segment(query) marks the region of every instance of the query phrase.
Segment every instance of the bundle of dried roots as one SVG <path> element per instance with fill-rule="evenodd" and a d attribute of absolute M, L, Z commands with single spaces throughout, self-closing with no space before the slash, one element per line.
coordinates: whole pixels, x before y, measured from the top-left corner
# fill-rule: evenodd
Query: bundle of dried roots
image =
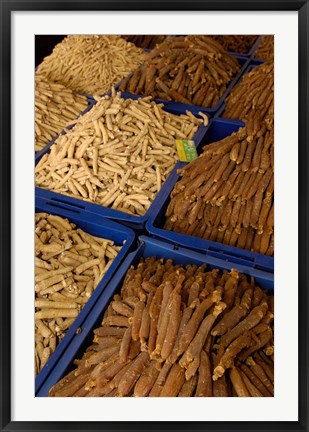
<path fill-rule="evenodd" d="M 246 122 L 252 117 L 256 123 L 260 122 L 265 123 L 268 129 L 273 128 L 274 118 L 274 65 L 272 61 L 258 66 L 248 73 L 244 75 L 240 83 L 235 86 L 226 100 L 227 105 L 223 113 L 223 118 L 241 119 Z"/>
<path fill-rule="evenodd" d="M 266 35 L 262 37 L 262 38 L 256 53 L 255 56 L 257 59 L 274 61 L 274 36 L 272 35 Z"/>
<path fill-rule="evenodd" d="M 43 62 L 39 66 L 36 74 L 44 77 L 49 80 L 63 85 L 78 93 L 86 93 L 90 95 L 107 93 L 111 87 L 137 68 L 145 59 L 146 53 L 141 49 L 127 42 L 119 36 L 111 35 L 68 35 L 61 43 L 57 44 L 50 55 L 44 58 Z"/>
<path fill-rule="evenodd" d="M 120 90 L 166 100 L 174 101 L 206 107 L 214 107 L 226 90 L 227 86 L 239 70 L 240 66 L 237 60 L 226 52 L 222 46 L 208 36 L 181 36 L 179 37 L 170 37 L 156 47 L 149 55 L 143 65 L 121 83 Z"/>
<path fill-rule="evenodd" d="M 254 284 L 253 278 L 249 283 L 247 277 L 234 270 L 221 272 L 216 269 L 206 271 L 206 266 L 189 265 L 185 266 L 173 265 L 172 260 L 163 261 L 152 257 L 140 261 L 136 268 L 132 266 L 127 273 L 120 294 L 114 296 L 105 313 L 102 326 L 94 330 L 94 338 L 81 359 L 74 362 L 77 367 L 50 389 L 49 396 L 63 397 L 70 396 L 101 396 L 171 397 L 274 396 L 273 363 L 274 359 L 273 318 L 273 298 Z"/>
<path fill-rule="evenodd" d="M 92 236 L 60 216 L 43 213 L 36 213 L 35 218 L 35 323 L 35 343 L 36 347 L 35 358 L 36 374 L 42 369 L 74 321 L 113 262 L 120 250 L 121 246 L 116 246 L 112 240 Z"/>
<path fill-rule="evenodd" d="M 265 124 L 261 126 L 255 119 L 251 118 L 246 127 L 240 129 L 221 141 L 215 142 L 204 147 L 204 152 L 196 159 L 179 171 L 182 177 L 176 184 L 171 194 L 171 200 L 166 212 L 165 229 L 171 230 L 238 247 L 273 256 L 274 247 L 274 147 L 273 130 L 267 130 Z"/>
<path fill-rule="evenodd" d="M 257 35 L 215 35 L 211 37 L 222 45 L 227 51 L 231 51 L 243 54 L 247 54 L 250 51 L 257 39 Z"/>
<path fill-rule="evenodd" d="M 47 80 L 38 75 L 35 78 L 35 151 L 41 150 L 56 136 L 67 126 L 68 126 L 88 107 L 88 102 L 86 97 L 74 93 L 69 89 L 62 85 Z"/>

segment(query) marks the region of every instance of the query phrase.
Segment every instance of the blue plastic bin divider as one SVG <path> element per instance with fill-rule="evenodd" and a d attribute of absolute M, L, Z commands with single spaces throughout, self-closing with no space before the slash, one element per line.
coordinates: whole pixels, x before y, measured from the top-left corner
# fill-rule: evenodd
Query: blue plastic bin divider
<path fill-rule="evenodd" d="M 99 216 L 80 210 L 80 211 L 65 209 L 54 206 L 52 202 L 37 196 L 36 195 L 35 204 L 36 212 L 45 212 L 67 218 L 79 228 L 92 235 L 113 240 L 115 244 L 122 247 L 112 264 L 95 289 L 88 301 L 80 312 L 78 316 L 43 368 L 36 377 L 35 384 L 35 391 L 38 391 L 50 373 L 54 368 L 78 329 L 91 311 L 97 300 L 106 287 L 106 285 L 118 268 L 133 245 L 135 238 L 135 233 L 130 229 L 115 222 L 110 221 Z"/>
<path fill-rule="evenodd" d="M 263 288 L 273 294 L 274 286 L 274 275 L 244 265 L 228 262 L 223 259 L 219 259 L 184 248 L 179 248 L 171 244 L 144 236 L 140 236 L 137 250 L 127 255 L 121 266 L 110 281 L 98 299 L 95 305 L 82 326 L 82 331 L 74 336 L 65 352 L 59 360 L 57 365 L 42 386 L 36 396 L 41 397 L 47 396 L 49 389 L 55 384 L 67 373 L 72 369 L 74 359 L 81 357 L 86 349 L 90 344 L 93 338 L 93 330 L 101 325 L 103 315 L 112 297 L 120 291 L 125 276 L 127 271 L 131 265 L 137 265 L 141 257 L 145 258 L 155 256 L 158 258 L 173 259 L 174 263 L 183 265 L 192 264 L 201 265 L 206 263 L 210 269 L 215 268 L 226 270 L 236 269 L 240 272 L 254 277 L 256 282 Z"/>
<path fill-rule="evenodd" d="M 272 273 L 274 269 L 274 261 L 273 257 L 268 256 L 232 246 L 225 245 L 214 241 L 207 240 L 189 235 L 167 230 L 163 228 L 165 221 L 165 216 L 166 210 L 170 201 L 170 195 L 176 183 L 181 177 L 174 171 L 167 186 L 161 196 L 160 201 L 155 203 L 152 214 L 146 224 L 146 229 L 151 236 L 165 240 L 179 246 L 186 247 L 202 252 L 214 257 L 219 257 L 224 255 L 225 259 L 229 260 L 234 263 L 242 264 L 261 269 Z M 209 128 L 202 142 L 203 145 L 220 140 L 228 136 L 233 132 L 237 131 L 240 127 L 245 126 L 243 122 L 236 120 L 213 118 L 209 124 Z M 201 145 L 197 151 L 201 154 Z M 177 168 L 181 168 L 179 164 Z"/>
<path fill-rule="evenodd" d="M 217 112 L 214 117 L 214 118 L 218 119 L 216 118 L 220 118 L 222 117 L 223 119 L 222 115 L 226 107 L 227 103 L 224 103 L 221 107 Z"/>
<path fill-rule="evenodd" d="M 266 62 L 266 60 L 258 59 L 252 58 L 254 59 L 251 59 L 249 66 L 249 67 L 252 66 L 260 66 L 258 65 L 262 64 Z"/>
<path fill-rule="evenodd" d="M 154 101 L 158 103 L 163 103 L 170 112 L 174 112 L 180 114 L 185 114 L 187 109 L 193 113 L 193 114 L 197 115 L 199 111 L 207 114 L 212 117 L 220 107 L 234 86 L 242 76 L 250 61 L 250 57 L 243 56 L 238 54 L 230 54 L 238 60 L 241 66 L 241 69 L 231 81 L 228 86 L 225 92 L 220 99 L 217 104 L 214 108 L 201 107 L 196 105 L 186 104 L 179 102 L 173 102 L 155 98 Z M 123 80 L 121 80 L 115 87 L 116 90 L 118 90 Z M 124 92 L 124 94 L 132 96 L 130 93 Z M 138 97 L 144 97 L 146 96 L 140 95 L 135 95 Z M 132 73 L 128 75 L 132 75 Z"/>
<path fill-rule="evenodd" d="M 37 164 L 44 154 L 48 151 L 51 146 L 59 136 L 65 134 L 67 129 L 68 130 L 69 130 L 73 128 L 77 119 L 87 113 L 93 106 L 96 102 L 92 97 L 87 95 L 82 95 L 87 97 L 88 102 L 88 106 L 77 116 L 75 120 L 72 120 L 72 123 L 64 128 L 61 132 L 57 135 L 48 143 L 47 143 L 45 147 L 39 151 L 35 153 L 35 164 Z"/>
<path fill-rule="evenodd" d="M 99 205 L 99 204 L 92 203 L 51 191 L 38 187 L 35 188 L 35 195 L 53 201 L 56 206 L 56 204 L 63 208 L 67 208 L 73 212 L 75 206 L 78 210 L 82 210 L 99 215 L 106 218 L 121 222 L 128 227 L 141 230 L 145 228 L 146 222 L 152 213 L 153 207 L 156 203 L 160 202 L 162 194 L 170 182 L 170 178 L 178 166 L 177 162 L 176 165 L 167 178 L 167 179 L 163 184 L 161 190 L 159 191 L 150 207 L 143 216 L 133 215 L 117 210 Z M 198 129 L 193 138 L 193 139 L 197 148 L 199 146 L 209 126 L 210 125 L 205 126 L 201 124 Z M 57 137 L 37 155 L 35 161 L 37 164 L 44 154 L 50 151 L 50 147 L 55 141 Z M 125 99 L 131 98 L 132 99 L 138 99 L 140 96 L 122 93 L 122 97 Z M 173 114 L 181 114 L 174 110 Z M 172 112 L 167 107 L 165 111 Z M 61 134 L 67 133 L 64 130 Z M 74 126 L 70 126 L 68 130 Z"/>

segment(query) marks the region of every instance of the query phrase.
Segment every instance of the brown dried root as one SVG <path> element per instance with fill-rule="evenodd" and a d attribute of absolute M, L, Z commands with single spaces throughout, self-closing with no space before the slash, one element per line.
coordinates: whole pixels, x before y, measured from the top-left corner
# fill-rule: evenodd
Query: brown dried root
<path fill-rule="evenodd" d="M 274 388 L 273 384 L 268 377 L 263 368 L 259 364 L 254 361 L 252 357 L 249 357 L 246 362 L 247 364 L 255 375 L 259 378 L 262 383 L 267 389 L 271 394 L 273 397 L 274 393 Z"/>
<path fill-rule="evenodd" d="M 247 388 L 239 371 L 236 367 L 233 367 L 230 372 L 230 378 L 232 382 L 234 388 L 238 397 L 249 397 L 251 396 Z"/>
<path fill-rule="evenodd" d="M 165 361 L 162 367 L 156 380 L 154 385 L 149 394 L 150 397 L 159 397 L 160 395 L 165 382 L 168 374 L 172 366 L 172 364 L 166 361 Z"/>
<path fill-rule="evenodd" d="M 195 389 L 197 384 L 198 378 L 197 374 L 196 374 L 189 380 L 184 382 L 184 383 L 181 389 L 178 394 L 178 397 L 189 397 L 193 396 L 194 392 Z"/>
<path fill-rule="evenodd" d="M 149 355 L 145 352 L 141 352 L 131 364 L 119 383 L 118 386 L 117 392 L 119 396 L 127 396 L 133 388 L 135 384 L 140 376 L 143 370 L 149 361 Z"/>
<path fill-rule="evenodd" d="M 269 397 L 272 396 L 271 394 L 263 384 L 260 380 L 251 370 L 248 366 L 244 364 L 240 364 L 239 367 L 243 373 L 258 390 L 261 394 L 261 395 L 265 397 Z"/>
<path fill-rule="evenodd" d="M 267 310 L 268 306 L 266 302 L 265 302 L 260 305 L 255 307 L 244 320 L 243 320 L 232 329 L 222 336 L 219 343 L 221 346 L 226 347 L 234 340 L 245 332 L 251 329 L 255 326 L 261 321 L 265 314 Z"/>
<path fill-rule="evenodd" d="M 179 362 L 182 367 L 186 369 L 186 380 L 190 379 L 195 373 L 200 363 L 200 354 L 203 347 L 205 343 L 207 337 L 218 315 L 223 312 L 223 311 L 226 306 L 222 302 L 215 306 L 213 312 L 205 317 L 202 322 L 194 338 L 185 352 L 181 358 Z"/>
<path fill-rule="evenodd" d="M 220 336 L 225 334 L 228 330 L 233 328 L 239 321 L 247 315 L 250 309 L 253 292 L 252 288 L 248 288 L 243 295 L 240 304 L 235 305 L 229 312 L 225 313 L 223 317 L 217 324 L 211 332 L 212 336 Z"/>
<path fill-rule="evenodd" d="M 159 373 L 159 372 L 156 367 L 156 363 L 155 361 L 151 361 L 149 365 L 144 371 L 141 375 L 134 388 L 134 396 L 139 397 L 144 397 L 148 396 L 148 395 L 155 383 L 158 377 Z"/>
<path fill-rule="evenodd" d="M 200 365 L 198 371 L 198 377 L 197 388 L 195 393 L 195 397 L 211 397 L 213 396 L 212 385 L 212 380 L 211 365 L 209 357 L 205 351 L 201 351 Z"/>
<path fill-rule="evenodd" d="M 180 391 L 182 387 L 185 382 L 185 372 L 183 368 L 178 363 L 174 363 L 172 367 L 161 390 L 160 397 L 176 397 Z"/>
<path fill-rule="evenodd" d="M 168 305 L 168 311 L 164 312 L 169 316 L 168 325 L 168 329 L 165 336 L 161 351 L 161 359 L 166 360 L 172 352 L 177 336 L 178 331 L 181 320 L 181 292 L 182 284 L 185 278 L 185 275 L 180 275 L 175 287 L 170 296 L 170 301 Z"/>
<path fill-rule="evenodd" d="M 177 357 L 184 353 L 193 339 L 196 334 L 199 327 L 203 319 L 206 312 L 211 308 L 214 303 L 218 303 L 220 300 L 220 296 L 219 291 L 215 291 L 211 297 L 204 300 L 202 302 L 195 310 L 191 318 L 185 326 L 182 334 L 179 340 L 177 352 Z"/>
<path fill-rule="evenodd" d="M 225 373 L 225 370 L 233 366 L 235 357 L 237 356 L 237 354 L 250 345 L 252 338 L 252 332 L 246 332 L 240 336 L 236 339 L 228 346 L 226 350 L 222 356 L 218 365 L 214 370 L 213 379 L 215 381 Z"/>

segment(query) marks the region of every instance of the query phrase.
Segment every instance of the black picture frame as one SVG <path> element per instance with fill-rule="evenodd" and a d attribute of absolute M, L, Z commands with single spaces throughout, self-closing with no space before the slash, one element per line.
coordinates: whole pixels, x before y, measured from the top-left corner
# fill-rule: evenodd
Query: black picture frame
<path fill-rule="evenodd" d="M 309 7 L 308 0 L 254 0 L 249 2 L 245 0 L 222 0 L 210 1 L 204 0 L 153 2 L 142 3 L 142 1 L 69 1 L 47 1 L 43 0 L 19 1 L 0 0 L 1 34 L 1 61 L 1 113 L 0 128 L 1 134 L 0 159 L 1 163 L 0 180 L 1 197 L 0 202 L 0 227 L 1 231 L 0 244 L 0 272 L 1 278 L 0 301 L 0 421 L 1 431 L 69 431 L 94 431 L 159 430 L 163 432 L 168 430 L 225 431 L 286 431 L 308 431 L 308 425 L 308 309 L 308 229 L 307 225 L 308 211 L 308 178 L 307 169 L 309 162 L 307 147 L 309 143 L 308 126 L 308 74 Z M 297 422 L 221 422 L 115 422 L 11 422 L 11 334 L 10 330 L 11 320 L 11 161 L 11 120 L 10 116 L 11 106 L 11 97 L 10 93 L 11 81 L 11 11 L 82 11 L 90 10 L 123 11 L 172 11 L 176 10 L 205 11 L 217 10 L 228 11 L 297 11 L 299 28 L 299 158 L 299 172 L 298 176 L 299 186 L 299 246 L 298 254 L 299 258 L 299 311 L 299 374 L 298 378 L 299 392 L 299 418 Z"/>

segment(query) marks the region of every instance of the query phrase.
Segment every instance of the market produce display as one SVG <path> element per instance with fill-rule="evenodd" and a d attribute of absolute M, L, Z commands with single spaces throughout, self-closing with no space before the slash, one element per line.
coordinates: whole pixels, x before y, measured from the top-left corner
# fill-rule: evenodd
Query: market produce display
<path fill-rule="evenodd" d="M 38 67 L 36 74 L 42 76 L 47 79 L 63 85 L 69 88 L 76 93 L 83 93 L 91 95 L 98 94 L 103 94 L 109 91 L 111 87 L 137 68 L 145 60 L 146 56 L 145 51 L 126 41 L 119 36 L 109 35 L 69 35 L 63 41 L 56 45 L 51 55 L 47 56 Z"/>
<path fill-rule="evenodd" d="M 203 238 L 273 256 L 274 246 L 274 204 L 273 200 L 274 188 L 274 144 L 272 131 L 268 131 L 265 125 L 256 124 L 252 116 L 246 126 L 222 140 L 205 146 L 202 154 L 196 159 L 179 171 L 182 178 L 177 182 L 171 194 L 171 200 L 166 211 L 165 229 L 187 234 Z"/>
<path fill-rule="evenodd" d="M 128 271 L 119 294 L 115 295 L 105 312 L 101 327 L 94 330 L 93 342 L 86 350 L 82 358 L 74 361 L 76 367 L 50 389 L 49 396 L 60 397 L 101 397 L 105 396 L 166 397 L 221 397 L 228 396 L 269 397 L 274 395 L 274 369 L 273 297 L 258 287 L 254 281 L 234 270 L 221 272 L 217 269 L 208 270 L 205 265 L 199 267 L 195 265 L 175 266 L 172 261 L 152 257 L 140 260 L 135 269 L 132 265 Z"/>
<path fill-rule="evenodd" d="M 147 49 L 153 49 L 157 44 L 161 43 L 166 39 L 167 35 L 121 35 L 121 37 L 125 39 L 125 40 L 134 44 L 138 47 L 140 48 Z"/>
<path fill-rule="evenodd" d="M 75 94 L 68 88 L 62 85 L 47 80 L 42 77 L 37 75 L 35 78 L 35 152 L 42 149 L 67 126 L 71 124 L 88 106 L 88 102 L 86 97 L 81 95 Z"/>
<path fill-rule="evenodd" d="M 116 246 L 112 240 L 92 236 L 60 216 L 43 213 L 36 213 L 35 218 L 35 341 L 35 358 L 36 374 L 40 371 L 83 307 L 121 249 L 121 246 Z"/>
<path fill-rule="evenodd" d="M 274 36 L 272 35 L 265 35 L 263 36 L 262 37 L 261 42 L 255 54 L 255 56 L 257 59 L 274 61 Z"/>
<path fill-rule="evenodd" d="M 121 91 L 159 98 L 169 101 L 175 101 L 205 107 L 215 107 L 221 97 L 225 92 L 228 85 L 240 69 L 237 59 L 228 54 L 219 43 L 207 36 L 191 36 L 170 37 L 153 49 L 141 67 L 122 81 L 120 87 Z"/>
<path fill-rule="evenodd" d="M 222 116 L 225 118 L 241 119 L 245 121 L 249 118 L 253 119 L 257 129 L 259 123 L 265 123 L 268 129 L 273 129 L 274 111 L 274 66 L 273 62 L 269 62 L 257 66 L 251 71 L 243 76 L 240 82 L 232 89 L 230 94 L 226 100 L 227 104 Z"/>
<path fill-rule="evenodd" d="M 257 41 L 257 35 L 215 35 L 210 37 L 218 42 L 228 51 L 236 52 L 242 54 L 248 54 L 256 41 Z"/>
<path fill-rule="evenodd" d="M 274 234 L 274 36 L 267 35 L 69 35 L 56 45 L 35 71 L 35 151 L 41 150 L 54 139 L 48 150 L 36 154 L 35 181 L 37 196 L 51 206 L 53 198 L 66 211 L 81 213 L 82 228 L 57 215 L 40 212 L 35 214 L 35 394 L 39 396 L 66 397 L 274 397 L 274 295 L 261 288 L 271 286 L 273 278 Z M 91 235 L 93 224 L 101 225 L 98 217 L 91 223 L 92 215 L 99 212 L 114 220 L 117 213 L 106 208 L 124 212 L 118 218 L 133 229 L 132 244 L 122 249 L 111 240 Z M 217 258 L 229 261 L 228 250 L 235 251 L 236 264 L 196 265 L 191 262 L 191 251 L 207 243 L 196 238 L 218 242 L 214 247 Z M 218 120 L 206 131 L 210 116 L 241 120 L 245 124 L 236 131 L 235 122 Z M 169 196 L 164 193 L 153 203 L 168 176 L 174 187 Z M 101 281 L 108 269 L 110 277 L 98 307 L 97 296 L 102 286 Z M 47 363 L 57 346 L 62 360 L 48 370 L 55 356 Z M 192 162 L 180 165 L 178 182 L 172 171 L 179 160 Z M 70 327 L 79 334 L 60 343 Z M 162 241 L 147 238 L 147 230 L 155 237 L 152 223 Z M 124 255 L 119 274 L 111 271 Z M 87 308 L 83 308 L 99 284 L 98 288 Z M 138 259 L 130 252 L 152 257 Z M 83 331 L 80 320 L 90 325 Z M 237 266 L 236 262 L 246 262 L 246 267 Z M 204 262 L 196 255 L 193 262 Z M 154 98 L 169 102 L 155 103 Z M 256 274 L 258 284 L 250 274 Z"/>
<path fill-rule="evenodd" d="M 197 119 L 188 110 L 188 115 L 174 115 L 163 110 L 162 106 L 153 102 L 148 98 L 134 100 L 121 98 L 121 94 L 113 92 L 111 96 L 100 98 L 95 106 L 86 114 L 77 121 L 75 127 L 66 134 L 59 137 L 52 146 L 49 154 L 45 154 L 36 167 L 36 185 L 51 190 L 96 203 L 131 214 L 144 215 L 177 161 L 175 139 L 192 139 L 200 124 L 208 121 L 207 117 Z"/>

